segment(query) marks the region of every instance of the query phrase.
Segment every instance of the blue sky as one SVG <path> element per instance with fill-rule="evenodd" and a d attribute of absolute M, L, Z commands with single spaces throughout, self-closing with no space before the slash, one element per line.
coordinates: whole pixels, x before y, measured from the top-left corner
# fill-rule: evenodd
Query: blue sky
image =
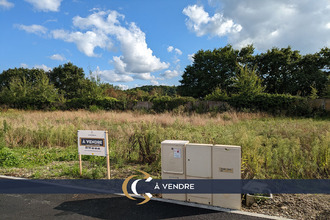
<path fill-rule="evenodd" d="M 102 80 L 124 88 L 129 88 L 145 85 L 178 85 L 185 67 L 192 62 L 192 55 L 201 49 L 212 49 L 222 47 L 229 43 L 238 49 L 248 44 L 253 43 L 258 52 L 263 52 L 273 47 L 285 47 L 289 45 L 303 53 L 315 53 L 325 46 L 330 47 L 330 0 L 324 0 L 293 0 L 289 1 L 281 0 L 188 0 L 184 1 L 172 0 L 110 0 L 106 1 L 96 0 L 91 1 L 83 0 L 0 0 L 0 24 L 1 28 L 0 43 L 1 50 L 0 57 L 0 72 L 9 68 L 21 67 L 49 69 L 68 62 L 83 68 L 86 74 L 92 73 L 100 76 Z"/>

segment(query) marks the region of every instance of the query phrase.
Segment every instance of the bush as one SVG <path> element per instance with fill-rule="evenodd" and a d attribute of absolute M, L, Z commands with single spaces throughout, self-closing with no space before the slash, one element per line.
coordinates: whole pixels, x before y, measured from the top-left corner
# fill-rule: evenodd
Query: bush
<path fill-rule="evenodd" d="M 254 96 L 234 95 L 228 100 L 229 104 L 239 110 L 245 109 L 249 109 L 253 110 L 262 111 L 274 114 L 280 114 L 280 113 L 289 115 L 302 116 L 307 116 L 311 113 L 311 109 L 307 101 L 307 98 L 302 97 L 283 94 L 274 94 L 262 93 Z"/>
<path fill-rule="evenodd" d="M 107 97 L 104 98 L 102 98 L 94 100 L 96 105 L 105 110 L 112 110 L 121 109 L 122 107 L 122 103 L 115 98 Z"/>
<path fill-rule="evenodd" d="M 0 166 L 9 167 L 17 166 L 19 164 L 19 160 L 17 156 L 12 152 L 12 150 L 7 147 L 2 147 L 0 150 Z"/>
<path fill-rule="evenodd" d="M 92 105 L 90 106 L 89 107 L 89 111 L 92 112 L 97 112 L 101 109 L 96 105 Z"/>
<path fill-rule="evenodd" d="M 94 110 L 98 109 L 111 110 L 123 109 L 123 105 L 122 101 L 118 101 L 117 99 L 109 97 L 104 97 L 106 98 L 75 98 L 71 99 L 66 102 L 66 107 L 69 109 L 85 109 Z"/>
<path fill-rule="evenodd" d="M 152 99 L 151 101 L 153 104 L 153 110 L 155 110 L 157 112 L 171 111 L 179 107 L 180 106 L 185 105 L 190 102 L 194 102 L 195 100 L 194 98 L 190 97 L 182 97 L 178 96 L 176 97 L 164 96 L 160 96 Z"/>
<path fill-rule="evenodd" d="M 205 100 L 210 101 L 227 101 L 229 98 L 226 92 L 227 91 L 220 90 L 222 89 L 218 87 L 210 94 L 206 95 Z"/>

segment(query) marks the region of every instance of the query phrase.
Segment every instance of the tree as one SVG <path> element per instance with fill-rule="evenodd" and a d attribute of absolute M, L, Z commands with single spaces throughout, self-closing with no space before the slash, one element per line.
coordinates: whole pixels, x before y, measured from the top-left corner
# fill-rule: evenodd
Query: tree
<path fill-rule="evenodd" d="M 327 83 L 325 88 L 323 92 L 323 96 L 327 98 L 330 98 L 330 74 L 327 79 Z"/>
<path fill-rule="evenodd" d="M 102 84 L 100 79 L 99 76 L 95 75 L 94 76 L 90 70 L 90 74 L 89 78 L 83 78 L 85 79 L 81 80 L 80 87 L 77 91 L 77 97 L 82 97 L 92 99 L 96 99 L 101 98 L 105 96 L 104 92 L 104 88 L 102 88 Z"/>
<path fill-rule="evenodd" d="M 253 96 L 261 93 L 264 91 L 264 87 L 262 85 L 262 81 L 258 76 L 256 73 L 255 68 L 251 70 L 252 69 L 249 69 L 247 65 L 243 67 L 239 65 L 239 68 L 240 72 L 239 72 L 234 80 L 234 85 L 236 88 L 238 92 L 238 94 L 246 96 Z"/>
<path fill-rule="evenodd" d="M 221 90 L 221 88 L 217 87 L 213 92 L 205 96 L 205 100 L 216 101 L 224 101 L 228 100 L 228 96 L 226 92 L 226 91 Z"/>
<path fill-rule="evenodd" d="M 126 90 L 125 92 L 130 95 L 131 98 L 132 96 L 132 99 L 141 100 L 149 100 L 151 97 L 156 96 L 164 96 L 169 95 L 167 96 L 175 97 L 177 94 L 177 87 L 173 86 L 168 86 L 160 85 L 154 86 L 156 85 L 146 85 L 144 86 L 138 87 Z"/>
<path fill-rule="evenodd" d="M 42 72 L 37 77 L 35 83 L 33 83 L 29 97 L 38 108 L 43 108 L 50 105 L 50 104 L 56 102 L 54 101 L 58 101 L 59 96 L 58 91 L 53 84 L 50 84 L 49 79 L 46 73 Z"/>
<path fill-rule="evenodd" d="M 31 83 L 35 82 L 38 76 L 39 75 L 43 72 L 44 74 L 44 70 L 40 69 L 34 69 L 36 68 L 31 69 L 23 68 L 13 68 L 15 69 L 10 69 L 3 71 L 0 75 L 0 91 L 6 88 L 9 88 L 10 83 L 14 80 L 12 79 L 18 79 L 22 81 L 24 80 L 27 82 L 31 82 Z"/>
<path fill-rule="evenodd" d="M 53 85 L 49 83 L 49 79 L 47 75 L 44 70 L 38 69 L 31 69 L 33 70 L 26 69 L 23 72 L 22 69 L 18 72 L 8 70 L 10 77 L 5 79 L 10 82 L 1 90 L 0 96 L 2 104 L 7 104 L 14 107 L 21 108 L 33 107 L 39 109 L 44 108 L 49 105 L 58 100 L 58 93 L 56 89 Z"/>
<path fill-rule="evenodd" d="M 296 50 L 294 51 L 289 47 L 280 49 L 275 47 L 265 53 L 262 53 L 256 56 L 256 70 L 261 78 L 266 89 L 266 93 L 277 93 L 281 94 L 284 93 L 288 93 L 293 94 L 296 89 L 295 86 L 295 79 L 294 75 L 299 71 L 299 65 L 301 58 L 300 52 Z"/>
<path fill-rule="evenodd" d="M 177 88 L 180 95 L 188 96 L 192 96 L 196 98 L 200 98 L 205 96 L 215 90 L 215 88 L 219 87 L 227 92 L 231 92 L 233 83 L 233 79 L 236 75 L 237 69 L 236 63 L 244 64 L 253 63 L 253 56 L 254 49 L 251 45 L 241 49 L 240 51 L 233 49 L 231 45 L 228 45 L 222 48 L 212 50 L 214 51 L 206 50 L 207 51 L 202 50 L 198 51 L 194 56 L 194 61 L 192 65 L 188 65 L 185 70 L 182 76 L 181 85 Z"/>
<path fill-rule="evenodd" d="M 312 88 L 316 89 L 321 95 L 326 87 L 327 81 L 327 77 L 330 73 L 326 71 L 326 66 L 319 53 L 314 54 L 308 54 L 302 57 L 299 63 L 299 67 L 294 76 L 294 82 L 290 86 L 295 89 L 291 94 L 299 94 L 303 96 L 309 96 L 312 92 Z"/>
<path fill-rule="evenodd" d="M 49 73 L 50 82 L 55 85 L 55 87 L 59 89 L 60 93 L 63 93 L 64 97 L 68 99 L 76 98 L 80 98 L 82 93 L 81 90 L 84 89 L 85 81 L 85 75 L 83 69 L 76 66 L 69 62 L 69 63 L 56 67 L 50 72 Z"/>

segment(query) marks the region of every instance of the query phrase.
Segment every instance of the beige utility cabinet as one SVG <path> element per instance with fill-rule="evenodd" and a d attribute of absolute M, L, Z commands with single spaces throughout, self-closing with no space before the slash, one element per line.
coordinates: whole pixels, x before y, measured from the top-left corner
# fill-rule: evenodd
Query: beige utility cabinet
<path fill-rule="evenodd" d="M 212 156 L 212 146 L 214 145 L 208 144 L 197 144 L 191 143 L 186 145 L 186 179 L 212 179 L 212 164 L 211 160 Z M 212 203 L 212 194 L 187 194 L 187 201 L 192 202 L 211 205 Z"/>
<path fill-rule="evenodd" d="M 241 179 L 241 147 L 239 146 L 218 145 L 214 145 L 212 151 L 212 165 L 213 179 Z M 241 194 L 213 194 L 213 205 L 232 209 L 241 209 Z"/>
<path fill-rule="evenodd" d="M 190 141 L 178 140 L 166 140 L 162 142 L 161 143 L 161 155 L 162 175 L 162 179 L 186 179 L 185 168 L 185 147 L 189 142 Z M 172 199 L 177 200 L 186 201 L 186 194 L 163 194 L 162 197 L 166 199 Z"/>

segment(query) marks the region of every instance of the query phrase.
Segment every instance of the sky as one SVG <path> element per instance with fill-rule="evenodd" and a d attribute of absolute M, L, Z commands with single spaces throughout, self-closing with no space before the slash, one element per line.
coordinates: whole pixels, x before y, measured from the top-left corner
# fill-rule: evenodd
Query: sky
<path fill-rule="evenodd" d="M 211 50 L 230 44 L 237 49 L 253 43 L 257 53 L 265 52 L 273 47 L 286 47 L 290 45 L 294 50 L 299 50 L 303 54 L 318 52 L 321 48 L 330 47 L 330 0 L 181 0 L 92 0 L 0 0 L 0 72 L 14 67 L 35 68 L 40 68 L 47 71 L 53 68 L 68 62 L 83 68 L 87 78 L 91 75 L 100 77 L 102 81 L 118 86 L 123 89 L 138 87 L 144 85 L 178 85 L 186 66 L 193 63 L 193 54 L 200 50 Z"/>

